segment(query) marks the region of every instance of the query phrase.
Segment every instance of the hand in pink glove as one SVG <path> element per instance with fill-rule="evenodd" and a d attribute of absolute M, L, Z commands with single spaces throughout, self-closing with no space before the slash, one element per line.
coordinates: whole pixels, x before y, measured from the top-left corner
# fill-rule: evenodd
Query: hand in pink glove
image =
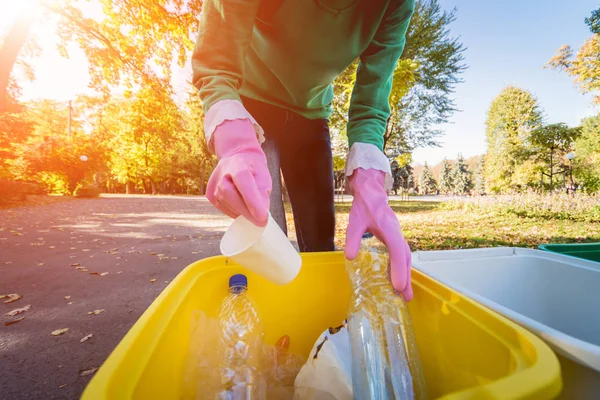
<path fill-rule="evenodd" d="M 367 169 L 357 168 L 349 179 L 349 186 L 354 198 L 350 213 L 349 224 L 347 229 L 345 255 L 350 260 L 356 258 L 360 249 L 362 236 L 367 231 L 371 233 L 387 246 L 390 258 L 391 268 L 391 280 L 395 289 L 401 293 L 406 301 L 412 300 L 413 294 L 412 286 L 410 280 L 411 256 L 410 248 L 402 235 L 399 221 L 389 205 L 386 191 L 384 187 L 385 177 L 385 172 L 373 169 Z"/>
<path fill-rule="evenodd" d="M 268 212 L 270 204 L 269 195 L 272 189 L 272 183 L 265 155 L 259 143 L 252 123 L 244 118 L 231 121 L 225 121 L 216 128 L 213 134 L 213 143 L 219 162 L 208 182 L 207 189 L 207 197 L 214 206 L 224 213 L 233 218 L 242 215 L 258 226 L 266 226 L 268 219 Z"/>

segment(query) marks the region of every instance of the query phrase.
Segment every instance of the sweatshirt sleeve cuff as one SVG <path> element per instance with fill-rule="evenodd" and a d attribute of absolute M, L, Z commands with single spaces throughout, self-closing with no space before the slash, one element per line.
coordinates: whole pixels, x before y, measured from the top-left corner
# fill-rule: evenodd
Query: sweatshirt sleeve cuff
<path fill-rule="evenodd" d="M 393 181 L 390 164 L 388 159 L 382 151 L 375 145 L 367 143 L 356 142 L 351 147 L 348 155 L 345 172 L 346 176 L 351 176 L 356 168 L 370 169 L 374 169 L 382 171 L 386 173 L 384 188 L 388 191 L 392 190 Z"/>
<path fill-rule="evenodd" d="M 213 104 L 208 110 L 204 119 L 204 131 L 210 152 L 214 152 L 212 137 L 215 130 L 219 125 L 226 121 L 231 121 L 239 119 L 248 119 L 253 125 L 259 141 L 261 144 L 265 141 L 264 132 L 262 128 L 245 108 L 241 102 L 237 100 L 228 100 L 221 100 Z"/>

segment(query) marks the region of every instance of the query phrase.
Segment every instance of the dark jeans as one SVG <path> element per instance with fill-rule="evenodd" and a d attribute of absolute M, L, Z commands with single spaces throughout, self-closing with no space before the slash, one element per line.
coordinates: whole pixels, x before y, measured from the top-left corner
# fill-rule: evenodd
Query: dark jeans
<path fill-rule="evenodd" d="M 279 163 L 292 206 L 298 243 L 301 252 L 334 251 L 335 220 L 334 209 L 334 187 L 332 153 L 328 122 L 326 119 L 311 120 L 293 112 L 260 102 L 244 98 L 243 103 L 246 108 L 264 130 L 266 141 L 262 148 L 269 149 L 268 156 L 274 187 L 281 181 L 273 159 L 279 156 Z M 281 203 L 275 204 L 278 200 L 271 196 L 272 214 L 274 214 L 274 208 L 281 207 Z"/>

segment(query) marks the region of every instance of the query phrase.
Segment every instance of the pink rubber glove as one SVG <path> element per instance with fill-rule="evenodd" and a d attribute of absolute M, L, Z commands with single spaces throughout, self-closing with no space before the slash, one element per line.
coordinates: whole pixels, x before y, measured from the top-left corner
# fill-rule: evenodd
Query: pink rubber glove
<path fill-rule="evenodd" d="M 349 224 L 347 229 L 345 255 L 350 260 L 356 258 L 360 249 L 362 236 L 367 231 L 371 233 L 387 246 L 391 265 L 391 280 L 394 288 L 401 293 L 406 301 L 412 300 L 413 292 L 410 279 L 411 257 L 410 249 L 402 234 L 399 221 L 388 203 L 387 193 L 384 187 L 385 177 L 385 172 L 373 169 L 367 169 L 357 168 L 349 179 L 349 188 L 354 197 L 349 219 Z"/>
<path fill-rule="evenodd" d="M 242 215 L 258 226 L 266 226 L 268 219 L 268 212 L 270 204 L 269 195 L 272 189 L 271 177 L 268 169 L 266 157 L 259 143 L 252 123 L 244 118 L 231 121 L 225 121 L 216 128 L 213 134 L 213 143 L 219 162 L 208 182 L 207 189 L 207 198 L 218 209 L 232 218 Z"/>

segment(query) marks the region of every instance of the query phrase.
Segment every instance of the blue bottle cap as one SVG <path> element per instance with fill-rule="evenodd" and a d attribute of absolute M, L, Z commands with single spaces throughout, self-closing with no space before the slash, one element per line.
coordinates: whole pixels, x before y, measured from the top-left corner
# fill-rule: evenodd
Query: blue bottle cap
<path fill-rule="evenodd" d="M 229 280 L 229 288 L 240 287 L 246 287 L 247 289 L 248 283 L 247 278 L 245 275 L 241 274 L 237 274 L 232 276 L 231 276 Z"/>

